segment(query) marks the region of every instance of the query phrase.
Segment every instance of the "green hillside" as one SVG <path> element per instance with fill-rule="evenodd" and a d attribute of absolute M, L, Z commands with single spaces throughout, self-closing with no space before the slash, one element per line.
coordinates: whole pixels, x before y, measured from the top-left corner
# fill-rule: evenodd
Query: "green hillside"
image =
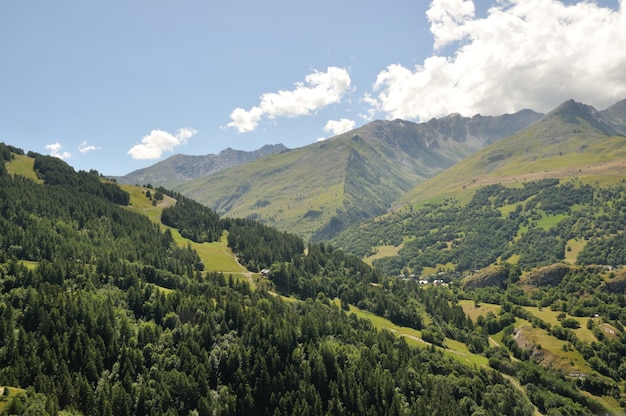
<path fill-rule="evenodd" d="M 401 170 L 393 165 L 392 160 L 357 137 L 336 139 L 303 148 L 272 155 L 208 177 L 191 181 L 177 187 L 178 191 L 214 209 L 222 215 L 254 219 L 283 230 L 295 230 L 306 239 L 329 236 L 349 223 L 383 213 L 390 202 L 409 189 L 418 176 Z"/>
<path fill-rule="evenodd" d="M 146 196 L 149 191 L 155 194 L 155 190 L 133 185 L 120 185 L 121 189 L 127 192 L 130 197 L 129 210 L 145 215 L 164 229 L 169 228 L 176 243 L 182 247 L 190 246 L 196 251 L 204 264 L 206 271 L 229 273 L 236 275 L 251 277 L 251 273 L 237 262 L 233 252 L 227 245 L 225 234 L 219 241 L 199 243 L 183 237 L 177 229 L 164 226 L 161 222 L 161 213 L 163 209 L 176 203 L 175 199 L 167 195 L 157 203 L 153 204 L 154 199 Z M 33 168 L 36 159 L 23 154 L 14 154 L 13 159 L 5 164 L 9 174 L 23 176 L 33 180 L 37 183 L 43 183 L 42 179 L 38 178 Z"/>
<path fill-rule="evenodd" d="M 8 173 L 14 175 L 18 175 L 23 176 L 32 180 L 38 183 L 44 182 L 39 178 L 37 176 L 33 168 L 35 159 L 22 154 L 14 154 L 13 159 L 6 163 L 6 168 Z"/>
<path fill-rule="evenodd" d="M 340 196 L 343 192 L 340 167 L 345 162 L 344 155 L 335 154 L 333 159 L 329 160 L 323 176 L 308 175 L 314 166 L 328 162 L 306 158 L 302 151 L 292 150 L 279 156 L 275 155 L 219 173 L 211 177 L 191 181 L 178 187 L 178 191 L 214 209 L 220 213 L 235 217 L 247 217 L 266 221 L 270 224 L 272 212 L 279 212 L 285 217 L 284 224 L 293 226 L 296 222 L 310 223 L 307 230 L 309 234 L 325 220 L 319 217 L 323 211 L 329 217 L 340 208 Z M 331 197 L 324 198 L 312 193 L 317 190 L 319 185 L 334 192 Z M 304 219 L 304 214 L 309 211 L 318 212 Z M 211 193 L 203 191 L 211 188 Z"/>
<path fill-rule="evenodd" d="M 588 106 L 569 101 L 519 133 L 499 141 L 469 157 L 416 187 L 396 201 L 397 211 L 357 225 L 341 233 L 332 241 L 337 245 L 364 258 L 388 274 L 434 274 L 438 272 L 468 273 L 502 260 L 523 267 L 534 267 L 552 262 L 566 260 L 573 264 L 588 255 L 590 238 L 602 233 L 614 234 L 623 228 L 615 218 L 622 218 L 617 208 L 623 204 L 621 196 L 626 170 L 626 140 L 621 133 L 618 115 L 626 112 L 624 101 L 610 108 L 612 119 Z M 612 213 L 612 226 L 608 227 L 602 220 L 607 213 Z M 603 264 L 616 264 L 604 259 Z M 618 120 L 610 124 L 605 120 Z"/>
<path fill-rule="evenodd" d="M 555 371 L 554 376 L 571 382 L 595 396 L 616 414 L 623 405 L 623 377 L 618 373 L 626 364 L 622 359 L 624 304 L 626 254 L 624 236 L 626 205 L 626 139 L 607 125 L 603 114 L 578 103 L 568 102 L 518 134 L 498 142 L 468 158 L 420 185 L 398 202 L 402 209 L 344 230 L 332 243 L 365 258 L 384 275 L 425 287 L 445 285 L 457 294 L 451 302 L 457 300 L 465 312 L 489 337 L 489 344 L 498 349 L 485 354 L 489 359 L 489 366 L 516 377 L 540 413 L 548 413 L 546 393 L 536 388 L 538 378 L 528 379 L 522 364 L 532 362 Z M 444 347 L 452 332 L 439 319 L 441 333 L 437 338 Z M 463 342 L 472 354 L 477 351 L 468 337 Z M 504 360 L 499 359 L 500 347 L 506 351 Z"/>
<path fill-rule="evenodd" d="M 216 272 L 220 272 L 250 277 L 252 274 L 237 262 L 234 254 L 227 245 L 226 234 L 217 241 L 211 242 L 198 242 L 182 237 L 180 233 L 176 228 L 168 227 L 162 224 L 161 219 L 161 215 L 164 208 L 175 204 L 176 200 L 170 196 L 164 195 L 164 199 L 153 205 L 153 199 L 146 196 L 148 192 L 156 193 L 154 189 L 150 189 L 133 185 L 120 185 L 121 188 L 130 194 L 130 199 L 129 210 L 145 215 L 164 229 L 169 228 L 176 243 L 182 247 L 190 246 L 193 250 L 197 252 L 205 267 L 205 271 Z"/>

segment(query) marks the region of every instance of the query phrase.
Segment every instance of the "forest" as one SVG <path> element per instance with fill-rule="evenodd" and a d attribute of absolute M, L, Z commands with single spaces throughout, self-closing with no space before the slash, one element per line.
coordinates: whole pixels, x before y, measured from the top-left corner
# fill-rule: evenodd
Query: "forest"
<path fill-rule="evenodd" d="M 624 183 L 605 188 L 596 188 L 573 179 L 562 183 L 557 179 L 545 179 L 534 182 L 524 182 L 518 187 L 505 187 L 499 184 L 480 187 L 466 205 L 450 198 L 415 209 L 406 209 L 374 221 L 352 227 L 332 242 L 350 253 L 363 257 L 374 254 L 378 246 L 387 245 L 399 247 L 397 255 L 385 257 L 373 263 L 385 275 L 420 274 L 425 267 L 437 268 L 447 264 L 453 264 L 452 270 L 459 275 L 483 268 L 498 261 L 518 257 L 517 265 L 525 271 L 564 260 L 568 245 L 573 241 L 588 241 L 577 259 L 579 264 L 605 264 L 614 266 L 626 263 L 626 256 L 622 244 L 624 227 L 626 223 L 626 189 Z"/>
<path fill-rule="evenodd" d="M 568 267 L 549 285 L 538 279 L 529 292 L 520 286 L 523 270 L 550 263 L 551 257 L 528 261 L 528 266 L 504 264 L 506 278 L 496 287 L 473 286 L 450 280 L 450 286 L 422 286 L 415 280 L 398 278 L 329 243 L 305 243 L 299 238 L 248 219 L 220 218 L 206 207 L 165 189 L 157 190 L 178 202 L 162 210 L 161 225 L 128 209 L 129 195 L 115 184 L 104 180 L 97 172 L 75 172 L 64 161 L 29 152 L 42 184 L 8 172 L 4 164 L 23 151 L 0 143 L 0 365 L 0 414 L 145 415 L 292 415 L 464 415 L 609 414 L 604 397 L 612 398 L 615 408 L 626 404 L 622 398 L 626 372 L 623 327 L 625 299 L 619 273 L 607 280 L 603 268 L 590 265 L 610 259 L 621 264 L 618 238 L 624 192 L 618 188 L 601 191 L 577 185 L 563 188 L 563 202 L 548 209 L 552 216 L 568 210 L 579 215 L 572 225 L 560 225 L 535 238 L 571 240 L 573 229 L 585 233 L 590 243 L 578 254 L 582 266 Z M 503 240 L 538 221 L 529 213 L 547 209 L 541 199 L 530 201 L 545 189 L 562 185 L 548 182 L 530 185 L 527 196 L 496 187 L 484 190 L 467 207 L 453 201 L 424 209 L 418 223 L 404 222 L 427 248 L 455 238 L 470 268 L 481 267 L 478 257 L 505 253 Z M 593 370 L 587 378 L 575 378 L 530 358 L 535 350 L 515 343 L 516 330 L 521 322 L 529 322 L 581 355 Z M 212 242 L 226 232 L 229 246 L 251 273 L 269 269 L 269 284 L 252 287 L 247 280 L 207 269 L 191 246 L 177 243 L 167 225 L 194 242 Z M 422 347 L 351 312 L 355 307 L 401 326 L 420 331 Z M 451 232 L 471 215 L 477 215 L 475 223 L 494 230 L 494 241 L 475 251 L 467 224 L 461 234 Z M 465 364 L 447 353 L 453 343 L 467 345 L 468 355 L 482 358 L 485 364 Z M 462 305 L 466 302 L 500 304 L 493 312 L 472 320 Z M 564 313 L 557 326 L 530 314 L 528 307 L 540 307 Z M 597 336 L 592 343 L 578 338 L 575 317 L 590 319 L 585 326 Z M 511 203 L 526 203 L 520 214 L 514 209 L 505 217 L 498 208 Z M 591 202 L 602 205 L 602 215 L 592 215 L 579 207 Z M 616 328 L 616 336 L 607 336 L 603 324 Z M 601 223 L 609 233 L 603 238 Z"/>

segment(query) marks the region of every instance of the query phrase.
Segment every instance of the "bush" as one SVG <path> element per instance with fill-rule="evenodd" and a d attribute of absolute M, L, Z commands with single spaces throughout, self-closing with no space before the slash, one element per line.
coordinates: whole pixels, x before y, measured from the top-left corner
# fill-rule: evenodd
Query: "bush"
<path fill-rule="evenodd" d="M 577 319 L 571 318 L 566 318 L 561 321 L 561 326 L 565 328 L 577 329 L 580 328 L 580 324 Z"/>

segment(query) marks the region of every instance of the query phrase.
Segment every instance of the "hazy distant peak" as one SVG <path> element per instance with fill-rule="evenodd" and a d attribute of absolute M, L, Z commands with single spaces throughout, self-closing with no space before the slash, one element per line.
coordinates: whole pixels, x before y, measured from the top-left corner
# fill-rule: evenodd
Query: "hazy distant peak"
<path fill-rule="evenodd" d="M 605 112 L 610 112 L 617 111 L 626 112 L 626 99 L 619 101 L 606 109 Z"/>
<path fill-rule="evenodd" d="M 225 169 L 255 160 L 262 157 L 288 150 L 283 144 L 269 144 L 253 151 L 236 150 L 229 147 L 216 154 L 198 155 L 191 155 L 177 154 L 146 168 L 140 169 L 123 176 L 114 178 L 120 183 L 137 184 L 151 184 L 155 186 L 163 186 L 167 188 L 172 188 L 177 185 L 193 179 L 209 175 Z"/>

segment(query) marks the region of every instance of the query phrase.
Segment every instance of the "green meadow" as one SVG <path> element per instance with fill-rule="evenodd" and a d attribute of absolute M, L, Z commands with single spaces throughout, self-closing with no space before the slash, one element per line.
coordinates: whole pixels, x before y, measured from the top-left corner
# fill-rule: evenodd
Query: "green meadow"
<path fill-rule="evenodd" d="M 154 222 L 160 225 L 163 229 L 169 228 L 176 243 L 180 246 L 191 246 L 198 254 L 205 266 L 205 271 L 209 271 L 220 272 L 237 276 L 248 276 L 252 274 L 237 262 L 235 255 L 227 245 L 227 234 L 222 235 L 219 241 L 210 243 L 197 243 L 182 237 L 176 229 L 164 226 L 161 222 L 161 213 L 164 207 L 170 206 L 176 202 L 173 198 L 165 196 L 164 200 L 155 206 L 152 203 L 150 199 L 146 197 L 147 188 L 140 187 L 132 185 L 119 185 L 130 194 L 131 200 L 130 210 L 144 214 Z"/>
<path fill-rule="evenodd" d="M 33 180 L 34 181 L 40 184 L 44 182 L 38 177 L 34 171 L 34 159 L 27 156 L 23 155 L 14 154 L 14 159 L 6 164 L 6 167 L 9 173 L 13 175 L 20 175 Z"/>

